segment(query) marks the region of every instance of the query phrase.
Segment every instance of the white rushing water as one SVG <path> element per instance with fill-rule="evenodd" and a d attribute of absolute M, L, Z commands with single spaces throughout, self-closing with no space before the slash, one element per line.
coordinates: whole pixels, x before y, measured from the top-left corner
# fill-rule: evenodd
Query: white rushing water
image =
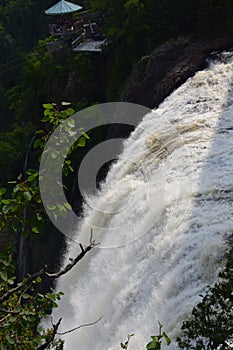
<path fill-rule="evenodd" d="M 224 53 L 224 59 L 210 63 L 209 68 L 198 73 L 168 97 L 157 110 L 145 116 L 142 122 L 125 143 L 123 152 L 118 161 L 113 165 L 99 194 L 93 198 L 88 197 L 83 219 L 74 236 L 75 241 L 88 242 L 91 227 L 93 228 L 94 238 L 102 244 L 95 249 L 76 267 L 59 281 L 57 289 L 66 292 L 55 314 L 63 317 L 61 332 L 71 329 L 81 324 L 92 322 L 103 316 L 101 320 L 94 326 L 83 328 L 64 336 L 66 350 L 114 350 L 121 349 L 119 343 L 126 340 L 128 334 L 134 333 L 129 346 L 130 350 L 143 350 L 151 335 L 157 334 L 157 320 L 164 324 L 164 329 L 173 341 L 169 349 L 173 350 L 177 348 L 174 340 L 178 334 L 181 323 L 189 315 L 192 308 L 200 299 L 199 294 L 205 290 L 207 285 L 215 282 L 219 271 L 224 263 L 224 255 L 228 249 L 227 240 L 233 229 L 232 215 L 233 137 L 233 58 Z M 75 256 L 79 250 L 78 244 L 70 243 L 66 259 Z"/>

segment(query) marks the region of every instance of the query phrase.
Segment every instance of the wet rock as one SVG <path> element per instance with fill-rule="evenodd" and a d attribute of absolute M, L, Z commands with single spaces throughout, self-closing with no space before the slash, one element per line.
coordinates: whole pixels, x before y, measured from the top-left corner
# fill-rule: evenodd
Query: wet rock
<path fill-rule="evenodd" d="M 194 75 L 199 70 L 204 69 L 207 65 L 207 58 L 211 57 L 211 53 L 216 53 L 233 47 L 233 36 L 221 38 L 199 41 L 195 41 L 190 38 L 181 38 L 170 41 L 157 47 L 152 54 L 141 58 L 137 66 L 129 78 L 120 99 L 122 101 L 140 104 L 150 108 L 155 108 L 175 89 L 185 82 L 188 78 Z"/>

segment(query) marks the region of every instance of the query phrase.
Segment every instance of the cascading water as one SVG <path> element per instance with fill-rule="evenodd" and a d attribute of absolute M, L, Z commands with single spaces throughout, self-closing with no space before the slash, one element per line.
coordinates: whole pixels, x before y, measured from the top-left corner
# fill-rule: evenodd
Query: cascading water
<path fill-rule="evenodd" d="M 169 349 L 177 349 L 175 339 L 178 334 L 181 323 L 186 319 L 194 305 L 200 300 L 199 294 L 205 291 L 206 286 L 215 282 L 219 271 L 224 264 L 224 257 L 229 248 L 227 242 L 233 228 L 232 218 L 233 132 L 233 59 L 230 54 L 223 54 L 221 58 L 210 63 L 209 68 L 198 73 L 168 97 L 158 109 L 147 115 L 125 143 L 123 153 L 112 167 L 102 188 L 96 196 L 86 198 L 87 205 L 84 211 L 84 217 L 74 236 L 76 242 L 88 242 L 91 227 L 95 240 L 102 243 L 82 260 L 79 265 L 59 281 L 57 289 L 66 292 L 55 315 L 63 317 L 61 331 L 69 330 L 81 324 L 92 322 L 103 316 L 101 320 L 93 326 L 80 329 L 64 336 L 66 350 L 117 350 L 130 332 L 135 334 L 130 343 L 130 350 L 144 349 L 151 336 L 157 333 L 157 319 L 164 325 L 164 329 L 173 341 Z M 77 244 L 71 243 L 67 255 L 67 259 L 76 255 L 79 249 Z"/>

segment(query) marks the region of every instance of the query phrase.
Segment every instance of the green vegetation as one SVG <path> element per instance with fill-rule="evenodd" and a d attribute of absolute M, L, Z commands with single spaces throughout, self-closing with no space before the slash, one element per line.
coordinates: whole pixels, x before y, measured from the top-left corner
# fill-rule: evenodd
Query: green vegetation
<path fill-rule="evenodd" d="M 181 336 L 177 340 L 179 349 L 188 350 L 228 350 L 232 349 L 233 339 L 233 295 L 232 291 L 233 279 L 233 261 L 230 255 L 226 267 L 219 275 L 219 281 L 213 286 L 208 288 L 204 296 L 200 295 L 202 299 L 193 309 L 188 321 L 183 322 L 181 329 Z M 146 345 L 146 350 L 162 350 L 162 340 L 164 339 L 167 345 L 170 345 L 171 341 L 165 332 L 162 333 L 162 326 L 159 321 L 159 334 L 156 336 L 152 336 L 152 341 Z M 120 344 L 122 349 L 128 350 L 130 339 L 135 334 L 130 334 L 125 342 Z"/>
<path fill-rule="evenodd" d="M 62 349 L 63 341 L 58 340 L 54 340 L 61 322 L 61 319 L 51 326 L 53 328 L 45 330 L 40 325 L 41 320 L 52 313 L 53 308 L 57 306 L 56 300 L 59 300 L 62 293 L 48 292 L 50 293 L 38 292 L 38 287 L 42 282 L 44 277 L 51 278 L 57 278 L 68 271 L 94 246 L 94 242 L 90 241 L 90 245 L 84 249 L 80 244 L 81 252 L 76 258 L 72 260 L 72 264 L 68 264 L 63 270 L 56 273 L 50 273 L 47 266 L 31 275 L 27 275 L 22 281 L 17 281 L 16 266 L 13 251 L 13 247 L 7 243 L 5 248 L 0 253 L 0 342 L 2 350 L 7 349 L 49 349 L 52 345 L 54 349 Z M 22 234 L 24 238 L 35 236 L 42 232 L 46 222 L 46 216 L 41 201 L 38 182 L 39 178 L 39 174 L 37 168 L 33 169 L 27 169 L 26 173 L 19 175 L 17 181 L 11 182 L 12 188 L 0 188 L 0 234 L 1 238 L 7 233 L 7 240 L 11 239 L 13 241 L 16 234 Z M 67 117 L 71 116 L 75 111 L 71 108 L 67 108 L 67 103 L 64 103 L 62 108 L 58 108 L 55 104 L 44 104 L 44 116 L 41 122 L 46 123 L 45 128 L 37 131 L 37 137 L 34 142 L 34 149 L 38 149 L 38 160 L 46 142 L 53 131 L 59 124 L 63 131 L 63 124 L 68 137 L 73 137 L 72 130 L 75 127 L 70 118 L 68 125 L 62 123 Z M 55 203 L 52 209 L 55 216 L 66 216 L 67 211 L 71 210 L 69 203 Z M 80 136 L 71 148 L 70 153 L 78 147 L 84 147 L 89 136 L 80 130 Z M 71 161 L 68 156 L 64 163 L 63 172 L 66 177 L 73 170 Z M 54 154 L 54 150 L 51 150 L 51 156 L 59 157 L 59 153 Z M 65 141 L 64 138 L 57 140 L 57 144 Z"/>
<path fill-rule="evenodd" d="M 47 350 L 52 345 L 54 349 L 62 349 L 63 342 L 59 340 L 54 340 L 53 332 L 55 325 L 50 329 L 45 331 L 39 325 L 41 320 L 52 313 L 53 307 L 57 307 L 56 300 L 59 300 L 62 293 L 47 293 L 43 294 L 36 291 L 36 286 L 42 282 L 41 271 L 34 275 L 25 278 L 19 283 L 15 284 L 16 279 L 14 262 L 11 248 L 7 248 L 1 255 L 0 264 L 0 273 L 1 281 L 0 300 L 1 304 L 0 313 L 0 338 L 1 350 L 20 349 L 25 349 L 29 350 L 42 349 L 39 345 L 47 343 Z"/>
<path fill-rule="evenodd" d="M 182 336 L 178 340 L 179 347 L 182 349 L 192 350 L 200 350 L 204 349 L 209 350 L 217 350 L 215 349 L 223 350 L 232 349 L 233 337 L 233 295 L 232 291 L 233 281 L 233 267 L 232 260 L 230 260 L 226 268 L 219 276 L 221 280 L 212 287 L 208 289 L 207 293 L 193 310 L 190 319 L 182 324 Z"/>
<path fill-rule="evenodd" d="M 146 350 L 160 350 L 162 349 L 162 345 L 164 339 L 166 343 L 169 346 L 171 342 L 170 338 L 168 336 L 164 331 L 162 334 L 162 329 L 163 325 L 159 322 L 159 334 L 156 336 L 151 336 L 152 340 L 146 346 Z M 129 345 L 130 339 L 135 334 L 130 334 L 127 339 L 126 342 L 120 344 L 120 345 L 122 349 L 127 350 Z"/>
<path fill-rule="evenodd" d="M 76 110 L 85 106 L 89 106 L 97 102 L 114 101 L 118 100 L 124 86 L 126 79 L 139 59 L 152 51 L 158 45 L 169 39 L 182 35 L 190 35 L 196 38 L 206 38 L 229 34 L 233 32 L 233 3 L 228 0 L 175 0 L 126 0 L 122 1 L 106 0 L 90 0 L 90 5 L 97 10 L 101 10 L 105 13 L 112 13 L 109 17 L 105 16 L 103 30 L 107 35 L 111 43 L 102 54 L 85 53 L 79 54 L 68 51 L 58 53 L 52 57 L 46 52 L 46 39 L 48 18 L 43 11 L 51 5 L 49 0 L 37 1 L 8 0 L 0 2 L 0 32 L 1 46 L 0 69 L 0 99 L 2 103 L 0 112 L 1 126 L 9 130 L 11 123 L 17 121 L 21 123 L 26 120 L 32 120 L 38 123 L 41 112 L 40 106 L 48 97 L 57 103 L 65 99 L 71 100 Z"/>
<path fill-rule="evenodd" d="M 38 234 L 44 224 L 44 210 L 41 201 L 38 183 L 39 175 L 38 169 L 39 163 L 35 169 L 26 169 L 25 173 L 19 175 L 17 181 L 9 182 L 14 187 L 11 189 L 1 188 L 0 193 L 0 217 L 1 221 L 0 226 L 0 234 L 7 230 L 8 233 L 13 232 L 17 233 L 21 231 L 26 238 L 32 233 Z M 68 108 L 61 110 L 54 104 L 45 104 L 44 116 L 42 120 L 46 124 L 45 129 L 39 130 L 35 133 L 38 135 L 34 143 L 34 149 L 38 149 L 38 160 L 46 142 L 55 128 L 65 119 L 74 113 L 73 108 Z M 70 160 L 66 159 L 63 172 L 67 175 L 69 171 L 73 171 Z M 77 142 L 74 147 L 85 146 L 85 142 L 83 143 Z M 27 212 L 26 220 L 22 214 L 26 208 Z M 67 208 L 57 208 L 61 211 L 66 211 Z M 72 127 L 71 128 L 67 131 L 71 131 Z"/>

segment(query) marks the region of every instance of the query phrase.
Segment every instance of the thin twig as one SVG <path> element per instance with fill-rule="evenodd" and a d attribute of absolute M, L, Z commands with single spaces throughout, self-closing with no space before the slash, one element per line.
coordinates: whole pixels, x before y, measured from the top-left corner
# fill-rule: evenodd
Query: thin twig
<path fill-rule="evenodd" d="M 65 332 L 59 333 L 56 334 L 60 335 L 64 335 L 72 332 L 78 329 L 85 327 L 94 325 L 100 321 L 103 317 L 102 315 L 99 319 L 92 323 L 83 324 L 72 329 Z"/>
<path fill-rule="evenodd" d="M 4 322 L 10 315 L 11 314 L 8 314 L 1 319 L 0 320 L 0 324 Z"/>
<path fill-rule="evenodd" d="M 88 246 L 84 249 L 82 245 L 80 243 L 81 252 L 77 257 L 71 260 L 71 263 L 67 264 L 63 269 L 55 273 L 50 273 L 46 272 L 46 276 L 54 278 L 57 278 L 65 274 L 73 268 L 87 253 L 88 252 L 95 246 L 92 244 Z"/>
<path fill-rule="evenodd" d="M 20 313 L 20 311 L 16 311 L 18 312 L 14 311 L 8 310 L 0 308 L 0 312 L 4 313 L 9 314 L 15 315 Z"/>
<path fill-rule="evenodd" d="M 48 347 L 53 341 L 56 335 L 57 333 L 58 335 L 57 331 L 59 327 L 62 320 L 62 319 L 61 317 L 55 325 L 53 325 L 53 330 L 52 332 L 44 344 L 38 347 L 36 350 L 44 350 L 48 348 Z"/>

